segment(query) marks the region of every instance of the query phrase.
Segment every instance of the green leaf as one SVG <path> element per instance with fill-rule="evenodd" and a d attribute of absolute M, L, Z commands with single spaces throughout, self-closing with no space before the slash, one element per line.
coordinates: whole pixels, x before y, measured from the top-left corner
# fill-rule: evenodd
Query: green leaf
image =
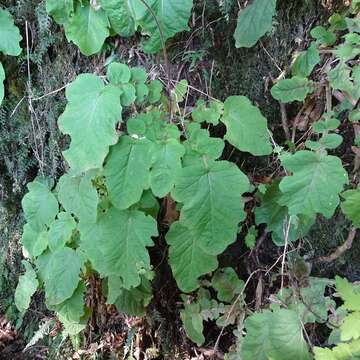
<path fill-rule="evenodd" d="M 292 75 L 294 76 L 305 77 L 309 76 L 312 72 L 315 66 L 320 63 L 320 58 L 319 51 L 315 43 L 311 43 L 310 47 L 305 51 L 300 53 L 297 57 L 292 67 Z"/>
<path fill-rule="evenodd" d="M 268 232 L 272 232 L 272 239 L 275 244 L 279 246 L 283 246 L 285 242 L 284 228 L 289 219 L 287 207 L 278 204 L 282 194 L 279 188 L 279 181 L 274 181 L 271 185 L 267 187 L 265 194 L 261 198 L 261 206 L 256 208 L 255 209 L 255 221 L 257 225 L 266 224 L 266 228 Z M 306 235 L 315 220 L 315 217 L 307 217 L 303 215 L 292 219 L 288 236 L 288 242 L 292 242 Z"/>
<path fill-rule="evenodd" d="M 183 158 L 183 165 L 185 166 L 194 165 L 198 164 L 200 158 L 207 160 L 214 160 L 219 158 L 222 154 L 225 146 L 224 141 L 220 138 L 210 137 L 209 131 L 205 129 L 201 129 L 200 124 L 196 123 L 190 123 L 186 129 L 187 140 L 182 144 L 185 146 L 186 152 Z"/>
<path fill-rule="evenodd" d="M 335 277 L 336 285 L 336 289 L 339 294 L 344 302 L 344 303 L 343 307 L 348 310 L 351 311 L 360 311 L 360 293 L 359 293 L 355 291 L 355 287 L 350 283 L 349 283 L 347 279 L 337 276 Z"/>
<path fill-rule="evenodd" d="M 44 279 L 47 303 L 50 305 L 56 305 L 60 304 L 71 297 L 78 286 L 79 280 L 80 270 L 82 266 L 82 261 L 77 252 L 70 248 L 65 247 L 56 251 L 51 254 L 46 265 L 45 277 Z"/>
<path fill-rule="evenodd" d="M 166 238 L 170 246 L 170 263 L 176 280 L 180 288 L 185 292 L 192 291 L 198 287 L 197 278 L 202 275 L 215 269 L 217 265 L 216 256 L 222 252 L 236 239 L 238 224 L 245 216 L 242 204 L 241 195 L 247 191 L 249 187 L 248 179 L 234 164 L 224 161 L 220 161 L 188 166 L 179 171 L 175 180 L 175 188 L 172 193 L 172 197 L 177 201 L 184 204 L 181 210 L 180 221 L 173 224 Z"/>
<path fill-rule="evenodd" d="M 66 95 L 68 102 L 65 111 L 58 120 L 59 127 L 62 132 L 71 136 L 71 141 L 70 148 L 63 153 L 71 168 L 76 173 L 80 173 L 92 169 L 101 167 L 106 156 L 109 150 L 109 146 L 115 144 L 117 140 L 117 136 L 115 126 L 117 122 L 121 121 L 120 90 L 112 85 L 105 86 L 102 80 L 97 76 L 90 74 L 82 74 L 66 89 Z"/>
<path fill-rule="evenodd" d="M 153 15 L 150 11 L 145 11 L 145 16 L 138 21 L 142 28 L 143 33 L 147 34 L 151 37 L 143 43 L 144 51 L 148 53 L 155 53 L 162 49 L 162 46 L 160 32 L 157 23 L 158 22 L 161 28 L 165 42 L 179 32 L 189 30 L 188 23 L 193 5 L 193 0 L 154 0 L 152 1 L 147 1 L 156 16 L 157 21 L 155 19 Z"/>
<path fill-rule="evenodd" d="M 119 277 L 112 276 L 108 278 L 108 288 L 112 295 L 112 302 L 108 301 L 110 303 L 114 303 L 116 306 L 119 312 L 127 314 L 129 316 L 134 316 L 141 317 L 145 316 L 146 312 L 146 308 L 150 303 L 153 297 L 151 284 L 149 280 L 142 276 L 140 285 L 136 287 L 129 290 L 125 289 L 121 286 L 122 282 Z"/>
<path fill-rule="evenodd" d="M 151 81 L 148 87 L 149 91 L 148 100 L 150 104 L 154 104 L 160 101 L 163 88 L 163 87 L 162 83 L 158 80 L 155 80 Z"/>
<path fill-rule="evenodd" d="M 267 121 L 258 108 L 253 105 L 249 99 L 243 96 L 231 96 L 224 102 L 224 113 L 221 121 L 226 125 L 227 131 L 225 138 L 227 140 L 241 151 L 249 152 L 254 155 L 269 155 L 272 151 L 272 147 L 269 139 L 269 135 L 267 127 Z"/>
<path fill-rule="evenodd" d="M 74 1 L 72 0 L 46 0 L 46 10 L 49 15 L 51 15 L 58 24 L 65 24 L 73 14 L 74 12 Z"/>
<path fill-rule="evenodd" d="M 312 29 L 310 33 L 312 37 L 316 39 L 318 44 L 321 45 L 326 45 L 330 46 L 334 44 L 336 41 L 336 35 L 332 32 L 327 30 L 322 26 L 317 26 Z"/>
<path fill-rule="evenodd" d="M 205 341 L 203 334 L 203 319 L 200 312 L 200 305 L 196 303 L 191 304 L 185 304 L 184 310 L 181 310 L 180 315 L 182 321 L 185 329 L 185 331 L 188 337 L 200 347 Z"/>
<path fill-rule="evenodd" d="M 351 68 L 343 62 L 340 62 L 336 67 L 331 70 L 327 72 L 329 82 L 332 88 L 341 90 L 346 92 L 350 94 L 354 91 L 354 86 L 351 80 L 350 73 L 351 75 Z"/>
<path fill-rule="evenodd" d="M 75 335 L 82 331 L 86 326 L 86 321 L 81 321 L 85 313 L 84 302 L 85 284 L 81 281 L 72 296 L 68 299 L 63 302 L 59 305 L 55 306 L 54 308 L 60 321 L 64 326 L 65 330 L 65 334 L 71 335 Z"/>
<path fill-rule="evenodd" d="M 342 43 L 335 48 L 334 53 L 338 58 L 345 62 L 353 59 L 358 55 L 360 54 L 360 49 L 349 43 Z"/>
<path fill-rule="evenodd" d="M 80 224 L 81 240 L 81 246 L 92 263 L 93 268 L 100 273 L 103 277 L 110 276 L 120 276 L 123 282 L 124 288 L 129 289 L 140 285 L 140 275 L 141 271 L 150 269 L 150 260 L 147 247 L 153 246 L 153 242 L 151 238 L 158 235 L 156 221 L 150 216 L 145 216 L 142 212 L 135 210 L 129 210 L 121 211 L 114 208 L 111 208 L 99 218 L 96 224 Z"/>
<path fill-rule="evenodd" d="M 33 228 L 28 224 L 27 223 L 24 227 L 22 236 L 21 241 L 22 244 L 26 250 L 31 256 L 36 257 L 40 255 L 44 252 L 48 245 L 48 233 L 47 231 L 43 231 L 39 233 L 33 230 Z"/>
<path fill-rule="evenodd" d="M 187 95 L 188 89 L 188 84 L 187 80 L 181 80 L 181 81 L 177 83 L 174 89 L 172 90 L 171 95 L 171 96 L 176 103 L 180 103 L 184 101 Z"/>
<path fill-rule="evenodd" d="M 12 17 L 8 11 L 0 8 L 0 52 L 6 55 L 16 56 L 20 55 L 21 51 L 19 44 L 22 39 L 19 29 L 14 25 L 14 21 Z"/>
<path fill-rule="evenodd" d="M 284 103 L 295 101 L 301 101 L 305 100 L 306 96 L 314 91 L 313 82 L 307 79 L 297 76 L 295 76 L 290 79 L 281 80 L 274 85 L 271 90 L 271 94 L 275 99 Z"/>
<path fill-rule="evenodd" d="M 244 282 L 238 278 L 236 273 L 233 268 L 226 268 L 218 269 L 215 273 L 212 279 L 211 285 L 216 291 L 218 300 L 230 303 L 233 300 L 234 296 L 241 293 L 244 287 Z"/>
<path fill-rule="evenodd" d="M 170 231 L 166 234 L 166 242 L 170 245 L 169 256 L 169 260 L 173 274 L 180 289 L 185 292 L 190 292 L 198 288 L 199 284 L 197 279 L 201 276 L 215 270 L 218 266 L 218 262 L 216 256 L 210 254 L 202 248 L 202 244 L 197 235 L 197 231 L 186 227 L 182 223 L 177 221 L 171 225 Z"/>
<path fill-rule="evenodd" d="M 258 233 L 255 227 L 256 226 L 251 226 L 248 231 L 245 237 L 245 245 L 251 250 L 255 248 L 256 242 L 257 233 Z"/>
<path fill-rule="evenodd" d="M 57 186 L 59 202 L 68 213 L 73 214 L 81 221 L 92 222 L 96 222 L 97 213 L 98 197 L 96 189 L 92 185 L 91 181 L 92 173 L 87 173 L 81 177 L 73 177 L 67 174 L 65 174 L 60 178 Z"/>
<path fill-rule="evenodd" d="M 245 213 L 243 209 L 243 204 L 241 196 L 249 189 L 249 179 L 239 170 L 235 164 L 225 161 L 213 161 L 209 163 L 205 162 L 186 167 L 177 172 L 175 180 L 175 188 L 172 192 L 173 199 L 184 204 L 181 211 L 180 221 L 190 227 L 199 233 L 199 241 L 202 241 L 203 248 L 208 250 L 210 254 L 217 255 L 236 239 L 238 223 L 245 218 Z"/>
<path fill-rule="evenodd" d="M 48 235 L 48 241 L 50 250 L 53 252 L 64 247 L 66 243 L 70 240 L 73 230 L 75 230 L 76 226 L 75 220 L 73 218 L 70 214 L 65 212 L 58 213 L 57 219 L 51 224 Z"/>
<path fill-rule="evenodd" d="M 330 131 L 336 130 L 339 126 L 340 125 L 340 121 L 335 118 L 329 118 L 331 119 L 327 119 L 313 123 L 312 127 L 315 132 L 320 133 L 324 133 Z"/>
<path fill-rule="evenodd" d="M 101 9 L 96 9 L 89 4 L 84 5 L 77 5 L 74 14 L 69 19 L 69 21 L 64 24 L 66 36 L 68 40 L 74 42 L 79 48 L 84 55 L 89 56 L 98 53 L 101 49 L 106 39 L 109 35 L 109 22 L 105 12 Z"/>
<path fill-rule="evenodd" d="M 148 189 L 150 184 L 150 169 L 153 152 L 153 145 L 148 139 L 137 139 L 126 136 L 122 136 L 118 144 L 112 147 L 104 168 L 105 181 L 107 186 L 109 197 L 114 206 L 121 210 L 126 209 L 139 201 L 144 190 Z"/>
<path fill-rule="evenodd" d="M 342 202 L 341 207 L 343 212 L 346 216 L 348 219 L 352 221 L 353 226 L 360 228 L 360 187 L 356 188 L 358 189 L 353 190 L 349 190 L 341 194 L 344 199 L 344 202 Z"/>
<path fill-rule="evenodd" d="M 25 217 L 28 223 L 33 229 L 36 232 L 40 232 L 44 230 L 44 229 L 51 224 L 58 212 L 58 203 L 54 195 L 52 194 L 47 185 L 39 181 L 35 180 L 27 185 L 29 192 L 23 197 L 22 202 L 22 207 L 24 211 Z"/>
<path fill-rule="evenodd" d="M 348 344 L 346 343 L 342 343 L 332 349 L 314 347 L 315 360 L 360 360 L 360 340 L 356 340 Z"/>
<path fill-rule="evenodd" d="M 160 141 L 155 145 L 153 155 L 153 165 L 152 165 L 150 182 L 153 193 L 160 198 L 165 197 L 172 189 L 174 185 L 176 172 L 181 168 L 181 159 L 185 152 L 184 146 L 180 143 L 178 139 L 170 138 Z"/>
<path fill-rule="evenodd" d="M 345 342 L 349 341 L 353 339 L 355 340 L 359 338 L 360 336 L 360 312 L 354 312 L 349 314 L 345 317 L 345 318 L 340 328 L 341 330 L 341 340 Z"/>
<path fill-rule="evenodd" d="M 107 78 L 113 85 L 125 84 L 129 83 L 129 82 L 131 78 L 131 73 L 130 68 L 126 65 L 121 63 L 113 62 L 108 66 L 107 73 Z"/>
<path fill-rule="evenodd" d="M 23 313 L 28 309 L 30 304 L 31 298 L 36 291 L 39 285 L 39 283 L 37 279 L 36 274 L 29 262 L 23 260 L 22 263 L 25 268 L 26 272 L 20 276 L 17 287 L 15 291 L 15 304 L 18 310 Z"/>
<path fill-rule="evenodd" d="M 137 206 L 138 209 L 146 214 L 152 216 L 156 220 L 160 209 L 159 201 L 157 199 L 150 190 L 146 190 L 143 194 Z"/>
<path fill-rule="evenodd" d="M 243 340 L 240 354 L 242 360 L 267 360 L 269 359 L 284 360 L 292 359 L 297 360 L 307 360 L 311 359 L 306 343 L 303 337 L 301 323 L 296 312 L 285 309 L 280 309 L 273 312 L 266 310 L 261 313 L 256 313 L 245 320 L 245 326 L 247 333 Z"/>
<path fill-rule="evenodd" d="M 0 106 L 4 98 L 4 88 L 5 72 L 2 64 L 0 61 Z"/>
<path fill-rule="evenodd" d="M 252 47 L 264 35 L 272 29 L 272 19 L 275 14 L 276 8 L 276 0 L 255 0 L 244 9 L 239 12 L 236 29 L 234 35 L 237 48 L 244 47 Z"/>
<path fill-rule="evenodd" d="M 215 100 L 209 101 L 207 105 L 204 100 L 199 100 L 196 105 L 192 112 L 192 117 L 194 121 L 199 123 L 206 122 L 210 124 L 217 125 L 221 116 L 223 113 L 224 104 L 222 102 Z"/>
<path fill-rule="evenodd" d="M 282 163 L 285 168 L 293 173 L 293 175 L 287 176 L 280 182 L 280 190 L 283 193 L 279 201 L 279 205 L 288 206 L 290 215 L 295 215 L 302 214 L 310 216 L 320 213 L 330 219 L 339 203 L 339 194 L 342 190 L 344 185 L 348 183 L 348 178 L 347 173 L 342 166 L 341 160 L 337 157 L 309 151 L 299 151 L 293 155 L 287 154 L 281 158 Z"/>
<path fill-rule="evenodd" d="M 111 25 L 115 32 L 119 34 L 120 36 L 127 37 L 131 36 L 135 33 L 136 27 L 135 21 L 137 17 L 137 12 L 145 7 L 140 1 L 136 0 L 129 1 L 127 0 L 101 0 L 100 3 L 101 7 L 105 10 L 106 13 L 109 18 Z"/>

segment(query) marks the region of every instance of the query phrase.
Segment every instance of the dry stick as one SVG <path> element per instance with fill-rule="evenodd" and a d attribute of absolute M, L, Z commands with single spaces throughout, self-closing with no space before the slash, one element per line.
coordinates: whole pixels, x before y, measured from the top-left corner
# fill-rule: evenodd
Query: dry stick
<path fill-rule="evenodd" d="M 282 126 L 287 140 L 290 141 L 290 137 L 291 138 L 289 129 L 288 125 L 288 121 L 285 104 L 281 102 L 280 101 L 281 116 Z"/>
<path fill-rule="evenodd" d="M 329 256 L 319 257 L 310 261 L 313 263 L 329 263 L 335 260 L 342 255 L 348 250 L 351 248 L 357 232 L 357 228 L 351 227 L 347 237 L 346 241 L 340 246 L 332 253 Z"/>
<path fill-rule="evenodd" d="M 32 103 L 32 92 L 31 79 L 30 60 L 29 37 L 28 25 L 28 21 L 26 21 L 25 24 L 26 39 L 27 53 L 27 63 L 28 85 L 27 83 L 28 100 L 30 115 L 31 122 L 34 140 L 35 147 L 34 152 L 36 158 L 37 158 L 39 165 L 39 169 L 43 177 L 44 175 L 43 167 L 43 163 L 44 153 L 43 155 L 44 148 L 41 139 L 41 133 L 40 136 L 40 145 L 41 157 L 40 159 L 39 148 L 37 141 L 34 121 L 34 117 L 40 134 L 41 129 L 36 116 Z"/>
<path fill-rule="evenodd" d="M 286 225 L 285 234 L 285 243 L 284 250 L 282 258 L 281 273 L 281 288 L 280 292 L 282 296 L 282 294 L 284 282 L 284 273 L 286 256 L 288 245 L 289 232 L 290 230 L 292 217 L 290 216 Z"/>

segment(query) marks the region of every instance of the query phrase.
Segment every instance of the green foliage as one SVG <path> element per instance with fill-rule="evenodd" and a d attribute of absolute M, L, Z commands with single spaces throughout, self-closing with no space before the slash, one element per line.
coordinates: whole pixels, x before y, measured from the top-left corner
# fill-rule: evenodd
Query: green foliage
<path fill-rule="evenodd" d="M 217 292 L 217 296 L 218 300 L 225 302 L 231 302 L 236 294 L 241 293 L 244 287 L 244 281 L 240 280 L 235 272 L 232 268 L 224 268 L 222 269 L 218 269 L 215 273 L 212 279 L 212 286 Z"/>
<path fill-rule="evenodd" d="M 2 64 L 0 62 L 0 104 L 2 103 L 4 96 L 4 85 L 3 85 L 5 78 L 5 72 Z"/>
<path fill-rule="evenodd" d="M 289 358 L 299 360 L 311 359 L 306 343 L 303 337 L 301 323 L 296 312 L 286 309 L 278 309 L 273 311 L 266 310 L 261 313 L 256 313 L 247 318 L 244 325 L 246 329 L 246 335 L 243 340 L 241 350 L 242 359 L 247 360 L 265 360 L 270 359 L 285 360 Z"/>
<path fill-rule="evenodd" d="M 22 261 L 26 271 L 24 274 L 19 277 L 19 282 L 15 294 L 15 304 L 20 312 L 24 312 L 28 308 L 30 304 L 31 298 L 37 289 L 39 285 L 36 274 L 31 265 L 26 261 Z"/>
<path fill-rule="evenodd" d="M 271 90 L 271 95 L 276 99 L 284 103 L 295 101 L 303 101 L 307 95 L 314 91 L 313 83 L 309 80 L 298 76 L 295 76 L 290 79 L 281 80 L 274 85 Z M 298 72 L 301 70 L 297 70 Z"/>
<path fill-rule="evenodd" d="M 270 143 L 268 130 L 267 127 L 267 120 L 263 116 L 258 108 L 251 104 L 250 100 L 242 96 L 232 96 L 227 99 L 224 104 L 224 114 L 221 120 L 227 127 L 227 132 L 225 139 L 240 150 L 249 152 L 255 155 L 269 155 L 272 151 L 272 147 Z"/>
<path fill-rule="evenodd" d="M 315 43 L 312 43 L 308 49 L 298 55 L 293 65 L 292 66 L 292 75 L 294 76 L 305 77 L 309 76 L 312 72 L 314 68 L 320 61 L 320 55 Z"/>
<path fill-rule="evenodd" d="M 276 10 L 276 0 L 255 0 L 244 9 L 239 12 L 237 23 L 237 27 L 235 31 L 234 37 L 236 41 L 236 47 L 251 47 L 266 33 L 272 29 L 272 20 Z"/>
<path fill-rule="evenodd" d="M 287 176 L 282 180 L 279 186 L 282 193 L 278 203 L 288 207 L 290 215 L 302 214 L 311 217 L 318 213 L 323 214 L 325 217 L 330 218 L 339 204 L 339 194 L 348 182 L 348 176 L 341 163 L 339 158 L 319 152 L 318 153 L 302 150 L 293 155 L 286 154 L 282 158 L 282 163 L 285 168 L 293 173 L 293 175 Z"/>
<path fill-rule="evenodd" d="M 64 26 L 67 39 L 75 43 L 84 55 L 91 55 L 99 53 L 107 37 L 114 32 L 125 37 L 132 36 L 140 26 L 142 32 L 150 37 L 143 41 L 143 48 L 145 52 L 152 53 L 158 52 L 163 46 L 163 41 L 165 42 L 179 32 L 188 30 L 188 22 L 193 4 L 191 0 L 146 0 L 147 7 L 141 0 L 136 0 L 132 2 L 121 0 L 102 0 L 98 4 L 86 1 L 70 0 L 63 0 L 59 1 L 47 0 L 46 5 L 47 12 L 53 17 L 55 21 Z"/>
<path fill-rule="evenodd" d="M 64 156 L 67 161 L 74 172 L 78 174 L 101 166 L 109 150 L 109 146 L 115 144 L 117 140 L 117 135 L 115 129 L 115 124 L 121 120 L 120 90 L 113 85 L 105 85 L 102 79 L 92 74 L 85 74 L 79 76 L 66 90 L 66 95 L 68 102 L 65 111 L 59 119 L 59 127 L 62 132 L 71 136 L 71 144 L 69 149 L 64 152 Z"/>
<path fill-rule="evenodd" d="M 349 220 L 351 220 L 354 226 L 359 227 L 360 227 L 360 189 L 359 187 L 355 190 L 349 190 L 343 193 L 342 196 L 344 198 L 344 202 L 341 205 L 342 210 Z"/>

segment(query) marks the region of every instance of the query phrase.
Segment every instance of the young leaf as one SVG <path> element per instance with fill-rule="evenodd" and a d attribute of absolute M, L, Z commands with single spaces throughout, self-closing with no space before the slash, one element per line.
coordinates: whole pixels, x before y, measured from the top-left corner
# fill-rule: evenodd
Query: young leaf
<path fill-rule="evenodd" d="M 303 337 L 301 323 L 297 313 L 293 311 L 285 309 L 280 309 L 273 312 L 266 310 L 261 313 L 256 313 L 247 318 L 244 325 L 248 333 L 243 340 L 240 354 L 242 360 L 252 360 L 256 359 L 263 360 L 269 359 L 284 360 L 292 359 L 301 360 L 310 360 L 311 357 L 308 351 L 307 345 Z"/>
<path fill-rule="evenodd" d="M 214 100 L 209 101 L 208 106 L 206 104 L 204 100 L 199 100 L 196 105 L 192 112 L 192 117 L 194 121 L 199 123 L 206 122 L 210 124 L 217 125 L 221 116 L 223 113 L 224 104 L 222 102 Z"/>
<path fill-rule="evenodd" d="M 355 287 L 345 278 L 342 278 L 338 276 L 335 277 L 336 285 L 336 289 L 338 293 L 341 297 L 344 302 L 344 303 L 343 307 L 348 310 L 351 311 L 360 311 L 360 293 L 355 291 Z"/>
<path fill-rule="evenodd" d="M 24 211 L 25 217 L 28 223 L 32 228 L 36 232 L 40 232 L 44 230 L 44 229 L 51 224 L 58 212 L 58 203 L 54 195 L 52 194 L 47 185 L 39 181 L 35 180 L 27 185 L 29 192 L 23 197 L 22 202 L 22 207 Z"/>
<path fill-rule="evenodd" d="M 310 47 L 305 51 L 299 54 L 296 59 L 292 67 L 292 75 L 294 76 L 305 77 L 309 76 L 312 72 L 315 66 L 320 62 L 320 58 L 319 51 L 315 43 L 311 43 Z"/>
<path fill-rule="evenodd" d="M 28 309 L 30 304 L 31 298 L 36 291 L 39 285 L 39 283 L 37 279 L 36 274 L 29 262 L 23 260 L 22 263 L 25 268 L 26 272 L 20 276 L 17 287 L 15 291 L 15 304 L 18 310 L 23 313 Z"/>
<path fill-rule="evenodd" d="M 14 25 L 14 21 L 12 17 L 8 11 L 0 8 L 0 50 L 3 54 L 12 56 L 16 56 L 20 55 L 21 51 L 19 44 L 22 39 L 19 29 Z"/>
<path fill-rule="evenodd" d="M 350 94 L 354 91 L 354 86 L 350 76 L 351 72 L 351 68 L 346 64 L 344 62 L 340 62 L 338 65 L 327 73 L 329 82 L 332 88 L 341 90 L 346 92 Z"/>
<path fill-rule="evenodd" d="M 346 216 L 348 219 L 352 221 L 353 226 L 360 228 L 360 187 L 356 188 L 358 189 L 353 190 L 349 190 L 343 193 L 342 196 L 344 198 L 344 202 L 342 202 L 341 207 L 343 212 Z"/>
<path fill-rule="evenodd" d="M 121 63 L 113 62 L 108 66 L 107 73 L 106 75 L 108 80 L 113 84 L 116 85 L 129 83 L 131 78 L 131 73 L 130 68 L 126 65 Z"/>
<path fill-rule="evenodd" d="M 238 278 L 238 276 L 233 268 L 226 268 L 218 269 L 215 273 L 212 279 L 211 285 L 216 291 L 218 300 L 230 303 L 234 298 L 235 295 L 241 293 L 244 287 L 244 282 Z"/>
<path fill-rule="evenodd" d="M 259 109 L 252 104 L 249 99 L 243 96 L 231 96 L 224 102 L 224 113 L 221 120 L 226 126 L 227 132 L 224 138 L 240 150 L 243 151 L 249 152 L 254 155 L 269 155 L 272 151 L 272 147 L 269 139 L 269 135 L 267 127 L 267 120 L 261 113 Z"/>
<path fill-rule="evenodd" d="M 71 297 L 78 286 L 79 280 L 80 270 L 82 266 L 82 261 L 78 253 L 74 250 L 68 247 L 65 247 L 52 253 L 49 258 L 46 266 L 45 277 L 44 279 L 47 303 L 50 305 L 56 305 L 60 304 Z"/>
<path fill-rule="evenodd" d="M 281 80 L 274 85 L 271 90 L 271 94 L 275 99 L 284 103 L 295 101 L 303 101 L 307 95 L 314 91 L 313 83 L 309 80 L 298 76 L 295 76 L 290 79 Z"/>
<path fill-rule="evenodd" d="M 59 213 L 57 218 L 51 225 L 48 234 L 48 241 L 50 250 L 53 252 L 64 247 L 66 242 L 70 240 L 73 230 L 75 230 L 76 226 L 75 220 L 73 218 L 70 214 L 65 212 Z"/>
<path fill-rule="evenodd" d="M 326 45 L 330 46 L 334 44 L 336 41 L 336 35 L 332 32 L 327 30 L 322 26 L 317 26 L 312 29 L 310 33 L 312 37 L 316 39 L 318 44 L 321 45 Z"/>
<path fill-rule="evenodd" d="M 150 184 L 150 169 L 153 153 L 153 143 L 146 139 L 135 139 L 128 136 L 122 136 L 118 144 L 112 147 L 104 168 L 105 181 L 107 186 L 109 197 L 114 206 L 121 210 L 126 209 L 140 200 L 143 190 L 148 189 Z"/>
<path fill-rule="evenodd" d="M 355 340 L 359 338 L 360 336 L 360 312 L 352 312 L 346 316 L 340 328 L 341 330 L 341 341 L 347 342 L 353 339 Z"/>
<path fill-rule="evenodd" d="M 184 310 L 181 310 L 180 315 L 182 321 L 185 329 L 185 331 L 188 337 L 200 347 L 205 341 L 203 334 L 203 319 L 200 312 L 200 305 L 197 303 L 193 303 L 191 304 L 185 304 Z"/>
<path fill-rule="evenodd" d="M 102 277 L 111 276 L 120 276 L 123 282 L 124 288 L 128 289 L 139 286 L 141 281 L 140 276 L 141 271 L 150 269 L 150 260 L 147 247 L 153 246 L 153 242 L 151 238 L 158 235 L 156 221 L 150 216 L 145 216 L 142 212 L 135 210 L 127 210 L 121 211 L 115 208 L 111 208 L 98 219 L 97 224 L 86 223 L 80 224 L 79 228 L 81 233 L 81 247 L 85 252 L 90 260 L 94 269 L 100 273 Z"/>
<path fill-rule="evenodd" d="M 339 203 L 339 194 L 342 190 L 344 185 L 348 183 L 348 178 L 347 173 L 342 166 L 341 160 L 333 156 L 306 151 L 299 151 L 293 155 L 286 154 L 282 159 L 282 163 L 285 168 L 293 173 L 293 175 L 287 176 L 280 182 L 280 189 L 282 193 L 279 204 L 288 207 L 290 215 L 295 215 L 302 214 L 310 216 L 320 213 L 330 219 Z"/>
<path fill-rule="evenodd" d="M 87 173 L 81 177 L 73 177 L 67 174 L 65 174 L 60 178 L 57 186 L 59 202 L 68 213 L 73 214 L 81 221 L 92 222 L 96 222 L 98 201 L 98 195 L 96 189 L 92 186 L 91 179 L 92 173 Z"/>
<path fill-rule="evenodd" d="M 74 42 L 79 48 L 84 55 L 89 56 L 98 53 L 101 49 L 106 39 L 109 35 L 109 24 L 107 16 L 103 9 L 96 9 L 89 4 L 81 5 L 78 4 L 74 13 L 64 25 L 65 29 L 65 33 L 68 40 Z"/>
<path fill-rule="evenodd" d="M 237 48 L 244 47 L 249 48 L 256 44 L 256 42 L 272 28 L 272 19 L 275 14 L 276 8 L 276 0 L 255 0 L 243 10 L 240 10 L 237 21 L 237 27 L 234 34 Z"/>
<path fill-rule="evenodd" d="M 144 16 L 138 21 L 144 33 L 149 34 L 150 38 L 143 43 L 144 51 L 148 53 L 155 53 L 162 49 L 162 44 L 160 32 L 157 23 L 158 22 L 161 28 L 164 39 L 164 41 L 174 36 L 175 34 L 189 29 L 188 23 L 193 5 L 193 0 L 155 0 L 149 1 L 147 0 L 153 11 L 156 16 L 157 22 L 150 11 L 146 11 Z"/>
<path fill-rule="evenodd" d="M 87 170 L 101 167 L 106 156 L 109 150 L 109 146 L 115 144 L 117 140 L 117 136 L 115 126 L 121 119 L 120 90 L 112 85 L 105 86 L 102 80 L 97 76 L 90 74 L 84 74 L 78 76 L 76 80 L 66 89 L 66 95 L 68 102 L 65 111 L 59 119 L 58 124 L 60 129 L 63 133 L 71 135 L 71 141 L 70 148 L 63 153 L 71 168 L 74 172 L 78 174 Z"/>
<path fill-rule="evenodd" d="M 0 106 L 4 98 L 4 88 L 5 72 L 2 64 L 0 61 Z"/>

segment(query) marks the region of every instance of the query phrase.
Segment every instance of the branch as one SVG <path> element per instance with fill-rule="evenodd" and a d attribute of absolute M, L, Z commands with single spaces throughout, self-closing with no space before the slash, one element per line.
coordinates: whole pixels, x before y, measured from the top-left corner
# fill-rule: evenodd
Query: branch
<path fill-rule="evenodd" d="M 351 227 L 347 237 L 346 241 L 341 245 L 332 253 L 328 256 L 320 257 L 314 259 L 310 262 L 317 263 L 328 263 L 332 262 L 341 256 L 348 250 L 351 248 L 357 232 L 357 228 Z"/>

